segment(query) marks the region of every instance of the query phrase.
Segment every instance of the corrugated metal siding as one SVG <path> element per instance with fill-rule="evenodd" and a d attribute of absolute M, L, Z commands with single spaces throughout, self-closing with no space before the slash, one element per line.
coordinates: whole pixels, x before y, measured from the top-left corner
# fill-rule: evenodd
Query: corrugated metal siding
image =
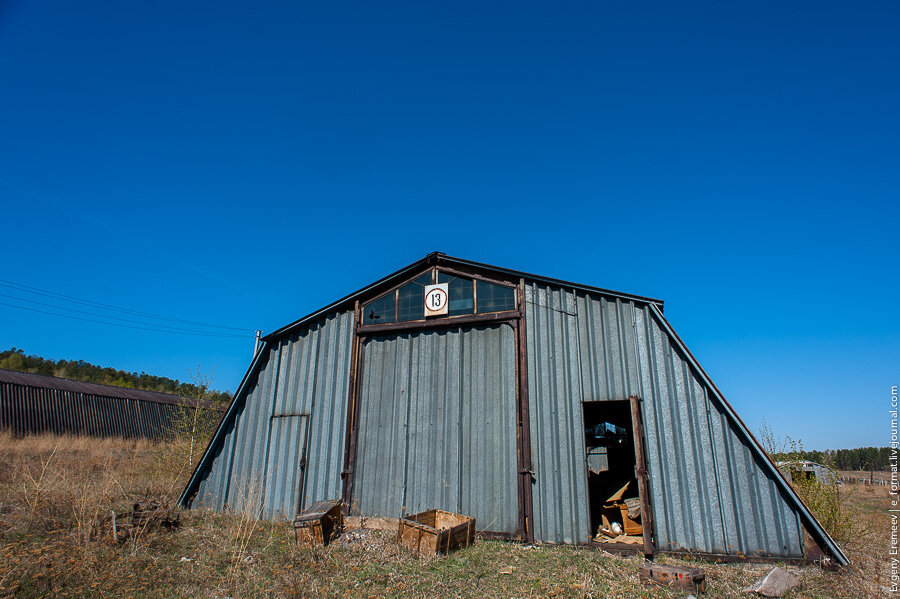
<path fill-rule="evenodd" d="M 724 410 L 647 308 L 635 311 L 635 331 L 639 344 L 646 439 L 657 541 L 660 549 L 697 551 L 741 555 L 800 557 L 803 552 L 802 536 L 796 512 Z"/>
<path fill-rule="evenodd" d="M 404 508 L 410 513 L 436 508 L 474 516 L 479 530 L 513 533 L 518 526 L 518 501 L 516 479 L 516 412 L 515 331 L 509 324 L 497 326 L 398 334 L 369 340 L 363 348 L 360 387 L 359 443 L 354 490 L 355 506 L 366 515 L 398 516 Z"/>
<path fill-rule="evenodd" d="M 272 506 L 269 517 L 289 518 L 302 510 L 299 501 L 303 478 L 303 470 L 300 466 L 307 438 L 309 415 L 283 416 L 273 418 L 270 433 L 270 450 L 266 473 L 265 487 L 267 496 L 267 504 Z"/>
<path fill-rule="evenodd" d="M 216 454 L 208 470 L 202 475 L 194 504 L 219 509 L 247 510 L 269 518 L 291 517 L 304 507 L 316 501 L 340 497 L 346 415 L 353 330 L 353 311 L 321 318 L 268 347 L 255 381 L 251 382 L 241 404 L 220 443 L 210 450 Z M 299 494 L 304 472 L 300 468 L 300 460 L 308 435 L 307 462 L 302 502 Z"/>
<path fill-rule="evenodd" d="M 581 398 L 583 394 L 578 365 L 578 334 L 574 294 L 567 291 L 527 284 L 525 293 L 529 409 L 532 445 L 532 458 L 536 483 L 532 486 L 535 540 L 568 544 L 589 542 L 589 521 L 585 466 L 585 454 Z"/>
<path fill-rule="evenodd" d="M 39 387 L 4 381 L 0 383 L 0 430 L 7 430 L 16 435 L 40 434 L 45 433 L 97 436 L 115 436 L 129 438 L 162 438 L 171 431 L 171 425 L 180 412 L 192 410 L 192 407 L 141 399 L 107 396 L 55 387 Z M 106 389 L 100 385 L 90 385 L 102 392 Z M 50 377 L 36 377 L 39 381 Z"/>
<path fill-rule="evenodd" d="M 582 400 L 621 400 L 633 395 L 641 396 L 657 549 L 727 554 L 789 556 L 802 556 L 802 543 L 797 514 L 705 384 L 646 307 L 621 298 L 610 299 L 529 282 L 526 286 L 527 349 L 532 455 L 535 466 L 534 507 L 536 540 L 563 543 L 585 543 L 590 539 L 584 456 Z"/>

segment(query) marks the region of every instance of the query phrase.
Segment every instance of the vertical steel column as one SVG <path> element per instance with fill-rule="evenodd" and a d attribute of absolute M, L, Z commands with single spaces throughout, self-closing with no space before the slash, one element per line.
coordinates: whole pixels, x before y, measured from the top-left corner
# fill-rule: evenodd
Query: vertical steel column
<path fill-rule="evenodd" d="M 532 493 L 534 478 L 531 449 L 528 387 L 528 373 L 525 304 L 525 285 L 524 278 L 520 278 L 516 291 L 519 320 L 515 323 L 517 339 L 517 426 L 519 478 L 520 527 L 523 540 L 530 543 L 534 541 L 533 499 Z"/>
<path fill-rule="evenodd" d="M 347 406 L 347 419 L 345 439 L 345 448 L 344 465 L 341 474 L 343 481 L 342 490 L 343 508 L 344 514 L 349 515 L 351 506 L 358 434 L 358 375 L 361 346 L 364 340 L 358 333 L 358 328 L 361 324 L 360 305 L 358 299 L 354 305 L 354 325 Z"/>

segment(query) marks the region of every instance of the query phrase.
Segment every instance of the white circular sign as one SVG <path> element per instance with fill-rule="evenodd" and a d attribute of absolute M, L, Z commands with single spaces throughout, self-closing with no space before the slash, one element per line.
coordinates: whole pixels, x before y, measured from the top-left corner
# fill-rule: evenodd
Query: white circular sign
<path fill-rule="evenodd" d="M 446 305 L 448 298 L 447 292 L 443 289 L 439 287 L 432 289 L 425 297 L 426 309 L 432 312 L 441 312 Z"/>
<path fill-rule="evenodd" d="M 432 316 L 449 315 L 449 310 L 448 293 L 449 287 L 449 283 L 439 283 L 434 285 L 429 285 L 425 287 L 424 301 L 425 317 Z"/>

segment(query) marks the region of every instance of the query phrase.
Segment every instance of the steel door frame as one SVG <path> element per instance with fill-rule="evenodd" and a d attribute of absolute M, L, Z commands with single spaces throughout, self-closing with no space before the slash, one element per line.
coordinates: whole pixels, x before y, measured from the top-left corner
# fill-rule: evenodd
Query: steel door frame
<path fill-rule="evenodd" d="M 584 425 L 583 407 L 587 404 L 620 403 L 628 402 L 629 410 L 631 417 L 635 462 L 635 477 L 637 481 L 639 497 L 641 504 L 641 520 L 643 543 L 643 552 L 648 559 L 654 555 L 655 547 L 652 538 L 653 529 L 652 512 L 650 502 L 650 493 L 644 441 L 644 432 L 641 411 L 641 398 L 635 394 L 626 399 L 616 400 L 598 400 L 582 401 L 582 429 Z M 589 488 L 588 483 L 588 467 L 587 460 L 585 460 L 584 477 L 585 489 Z M 590 515 L 590 493 L 587 497 L 587 510 Z M 633 550 L 634 546 L 626 546 L 622 548 Z M 593 531 L 589 531 L 589 538 L 593 538 Z M 609 548 L 609 543 L 603 545 Z M 610 549 L 620 549 L 614 546 Z"/>

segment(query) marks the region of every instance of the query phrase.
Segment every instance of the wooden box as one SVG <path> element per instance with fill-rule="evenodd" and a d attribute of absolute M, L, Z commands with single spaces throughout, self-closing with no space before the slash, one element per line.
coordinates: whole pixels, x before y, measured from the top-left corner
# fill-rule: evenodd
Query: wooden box
<path fill-rule="evenodd" d="M 642 526 L 640 522 L 629 517 L 628 509 L 625 503 L 616 503 L 612 504 L 604 504 L 601 514 L 603 528 L 610 530 L 612 521 L 617 521 L 622 524 L 624 534 L 634 536 L 643 534 Z"/>
<path fill-rule="evenodd" d="M 622 499 L 626 491 L 630 485 L 630 480 L 618 491 L 607 499 L 603 505 L 601 514 L 602 524 L 604 528 L 609 529 L 612 521 L 618 521 L 622 524 L 624 533 L 631 536 L 641 535 L 643 532 L 641 523 L 637 520 L 630 517 L 627 503 Z"/>
<path fill-rule="evenodd" d="M 310 546 L 318 545 L 322 546 L 326 545 L 343 530 L 343 523 L 342 500 L 328 500 L 315 503 L 293 520 L 296 541 L 299 545 Z"/>
<path fill-rule="evenodd" d="M 424 555 L 433 554 L 446 554 L 459 547 L 468 546 L 474 541 L 475 529 L 475 518 L 465 516 L 441 510 L 433 509 L 399 519 L 398 540 L 401 545 L 411 550 Z"/>
<path fill-rule="evenodd" d="M 705 573 L 702 569 L 668 565 L 661 565 L 646 563 L 640 567 L 640 579 L 644 584 L 654 583 L 685 590 L 694 593 L 702 593 L 706 591 Z"/>

